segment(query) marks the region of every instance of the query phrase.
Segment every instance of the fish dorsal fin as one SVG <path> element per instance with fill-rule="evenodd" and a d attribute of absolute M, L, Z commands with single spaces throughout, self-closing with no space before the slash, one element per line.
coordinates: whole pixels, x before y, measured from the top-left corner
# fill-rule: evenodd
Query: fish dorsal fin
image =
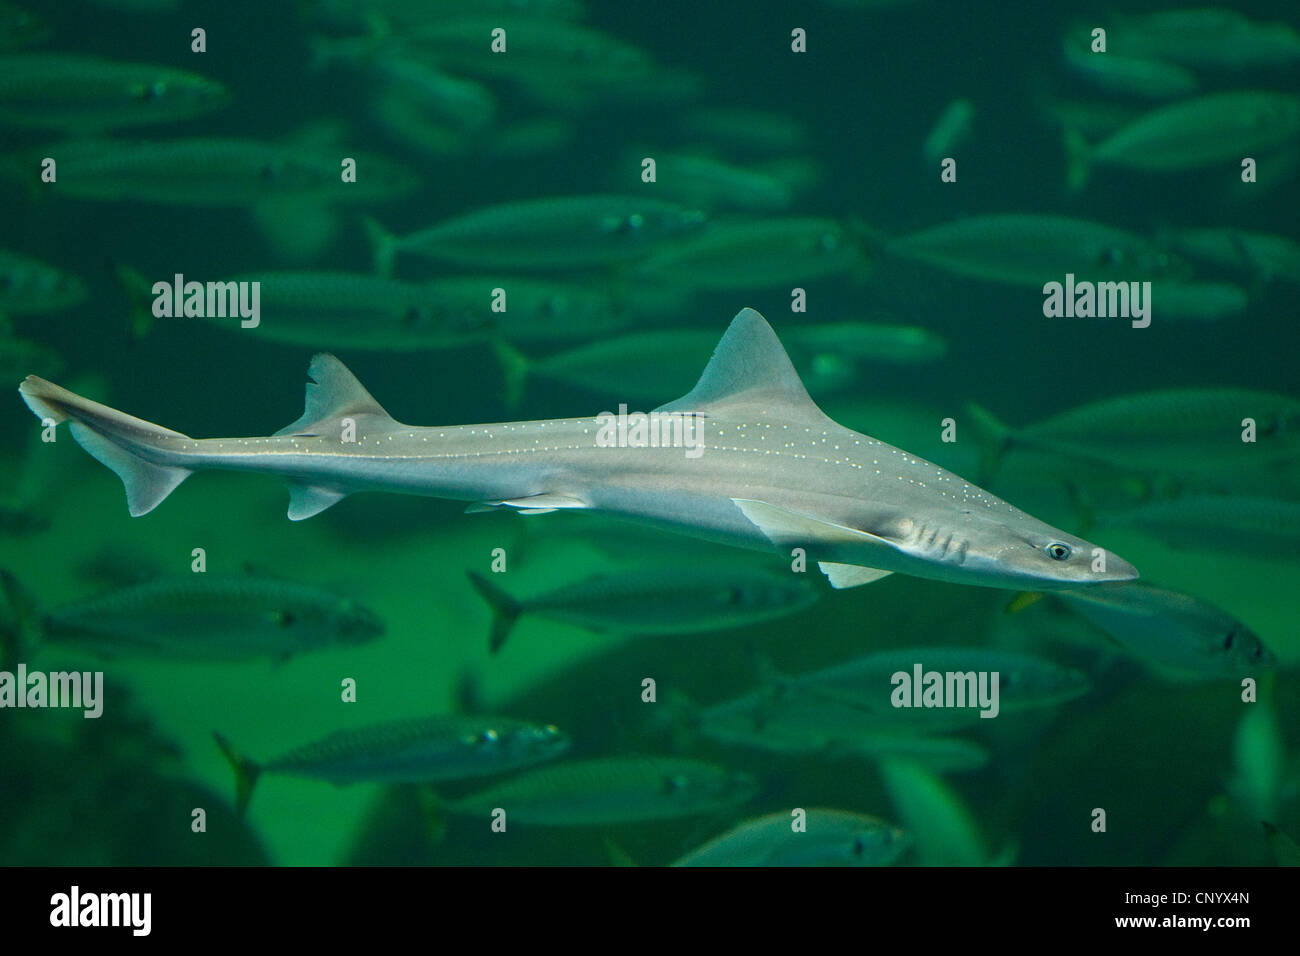
<path fill-rule="evenodd" d="M 830 420 L 811 399 L 774 331 L 758 311 L 745 307 L 733 320 L 721 339 L 694 389 L 681 398 L 657 408 L 657 412 L 695 412 L 715 416 L 722 412 L 790 421 L 824 423 Z"/>
<path fill-rule="evenodd" d="M 312 426 L 325 421 L 347 417 L 377 419 L 390 424 L 394 421 L 338 358 L 329 353 L 317 353 L 310 362 L 308 373 L 312 381 L 306 385 L 305 413 L 297 421 L 274 434 L 278 436 L 311 434 Z"/>

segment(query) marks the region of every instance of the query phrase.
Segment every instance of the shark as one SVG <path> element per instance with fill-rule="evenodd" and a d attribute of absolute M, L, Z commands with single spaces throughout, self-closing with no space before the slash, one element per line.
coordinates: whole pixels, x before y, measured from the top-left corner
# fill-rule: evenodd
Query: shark
<path fill-rule="evenodd" d="M 304 414 L 295 423 L 267 437 L 195 439 L 90 400 L 33 375 L 18 388 L 25 403 L 47 426 L 67 422 L 77 443 L 122 478 L 131 515 L 148 514 L 195 471 L 219 469 L 275 474 L 289 482 L 289 519 L 307 519 L 355 492 L 378 491 L 469 501 L 469 510 L 512 509 L 529 515 L 568 510 L 598 512 L 737 547 L 783 553 L 816 564 L 834 588 L 856 587 L 895 573 L 970 585 L 1018 589 L 1066 589 L 1137 578 L 1138 570 L 1118 556 L 1039 520 L 934 463 L 835 423 L 811 399 L 770 324 L 748 307 L 732 320 L 693 390 L 649 414 L 684 424 L 672 441 L 646 441 L 634 428 L 612 441 L 610 413 L 590 417 L 420 428 L 395 421 L 338 358 L 322 352 L 311 359 Z"/>

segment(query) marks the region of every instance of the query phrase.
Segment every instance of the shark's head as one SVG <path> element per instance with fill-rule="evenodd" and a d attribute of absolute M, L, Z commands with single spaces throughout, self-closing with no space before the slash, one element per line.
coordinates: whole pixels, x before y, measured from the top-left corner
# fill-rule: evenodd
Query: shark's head
<path fill-rule="evenodd" d="M 1055 528 L 1009 506 L 991 509 L 977 508 L 961 509 L 953 516 L 951 533 L 916 536 L 907 548 L 920 557 L 959 569 L 963 578 L 986 585 L 1040 590 L 1072 588 L 1108 582 L 1135 580 L 1139 575 L 1137 569 L 1119 556 L 1088 541 Z"/>

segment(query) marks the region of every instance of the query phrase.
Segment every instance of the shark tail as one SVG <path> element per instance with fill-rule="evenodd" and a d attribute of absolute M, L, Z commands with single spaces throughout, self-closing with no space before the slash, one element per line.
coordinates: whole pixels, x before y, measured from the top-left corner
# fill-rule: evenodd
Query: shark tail
<path fill-rule="evenodd" d="M 372 259 L 376 274 L 386 277 L 393 275 L 399 244 L 399 239 L 376 220 L 368 216 L 363 219 L 364 230 L 372 246 Z"/>
<path fill-rule="evenodd" d="M 37 376 L 28 376 L 19 388 L 22 398 L 37 417 L 52 425 L 68 421 L 74 439 L 90 454 L 115 472 L 123 481 L 131 516 L 141 516 L 152 510 L 193 471 L 182 467 L 157 464 L 143 457 L 141 452 L 162 440 L 189 437 L 89 400 Z"/>
<path fill-rule="evenodd" d="M 252 792 L 262 772 L 262 767 L 251 759 L 237 752 L 226 738 L 217 732 L 213 732 L 213 736 L 223 755 L 230 764 L 235 774 L 236 790 L 236 811 L 239 817 L 244 817 L 251 798 Z"/>
<path fill-rule="evenodd" d="M 523 610 L 523 605 L 517 600 L 476 572 L 470 571 L 467 574 L 472 585 L 489 605 L 493 613 L 493 619 L 489 639 L 490 653 L 495 654 L 501 649 Z"/>
<path fill-rule="evenodd" d="M 966 412 L 979 443 L 980 459 L 980 471 L 979 484 L 985 484 L 992 480 L 1000 465 L 1003 456 L 1013 443 L 1014 434 L 1012 429 L 995 416 L 992 412 L 975 403 L 967 403 Z"/>

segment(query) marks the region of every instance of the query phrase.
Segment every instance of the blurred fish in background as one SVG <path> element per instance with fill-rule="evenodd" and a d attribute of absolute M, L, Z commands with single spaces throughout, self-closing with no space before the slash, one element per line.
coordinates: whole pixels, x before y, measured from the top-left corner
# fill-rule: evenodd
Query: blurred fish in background
<path fill-rule="evenodd" d="M 1 708 L 0 763 L 15 770 L 0 796 L 0 862 L 12 864 L 461 864 L 753 866 L 1294 864 L 1299 826 L 1295 590 L 1300 584 L 1300 335 L 1289 296 L 1300 276 L 1300 20 L 1292 3 L 1224 7 L 830 0 L 804 10 L 808 53 L 792 50 L 787 5 L 616 5 L 567 0 L 309 0 L 291 5 L 234 2 L 205 9 L 201 51 L 181 0 L 0 1 L 0 176 L 7 228 L 0 254 L 0 367 L 10 378 L 60 376 L 112 406 L 149 409 L 188 434 L 271 434 L 311 354 L 331 349 L 415 420 L 501 423 L 626 406 L 648 410 L 689 391 L 718 343 L 718 319 L 750 306 L 768 315 L 813 401 L 847 424 L 959 473 L 1070 533 L 1095 534 L 1141 567 L 1143 578 L 1051 594 L 1010 594 L 894 575 L 870 588 L 832 592 L 794 549 L 758 556 L 578 514 L 467 514 L 445 503 L 355 494 L 313 523 L 286 523 L 279 491 L 238 477 L 196 481 L 189 503 L 135 521 L 70 440 L 11 399 L 0 456 L 0 667 L 106 670 L 104 714 Z M 1046 285 L 1076 281 L 1149 288 L 1150 321 L 1045 315 Z M 998 708 L 896 705 L 891 692 L 918 667 L 962 680 L 998 675 Z M 258 290 L 259 315 L 167 313 L 154 289 L 182 279 Z M 1097 840 L 1081 807 L 1122 806 L 1124 838 Z M 189 810 L 208 807 L 221 841 L 190 840 Z M 762 458 L 745 477 L 745 497 L 762 497 Z M 487 836 L 499 808 L 509 837 Z"/>

